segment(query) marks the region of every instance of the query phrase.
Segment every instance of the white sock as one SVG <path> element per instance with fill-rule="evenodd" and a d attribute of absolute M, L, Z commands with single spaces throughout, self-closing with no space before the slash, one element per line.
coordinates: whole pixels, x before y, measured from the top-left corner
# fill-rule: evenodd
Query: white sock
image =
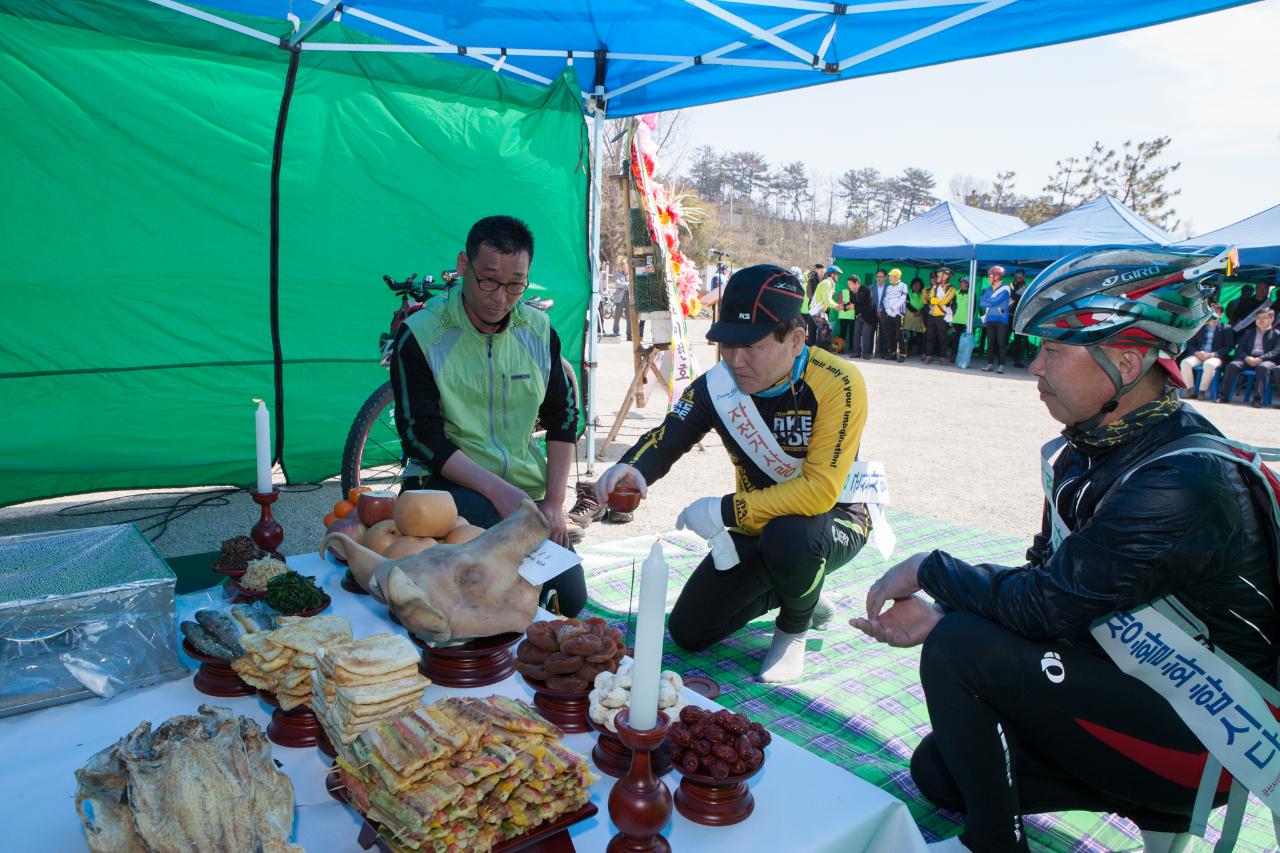
<path fill-rule="evenodd" d="M 806 632 L 796 633 L 786 633 L 775 628 L 770 648 L 767 652 L 762 663 L 759 678 L 761 682 L 774 683 L 788 682 L 799 679 L 803 674 Z"/>
<path fill-rule="evenodd" d="M 1192 835 L 1188 832 L 1177 833 L 1142 830 L 1141 835 L 1143 846 L 1143 853 L 1186 853 L 1191 849 Z"/>
<path fill-rule="evenodd" d="M 825 594 L 821 594 L 811 616 L 810 628 L 814 630 L 823 630 L 828 627 L 835 614 L 837 607 L 836 602 Z"/>
<path fill-rule="evenodd" d="M 929 843 L 926 846 L 931 853 L 968 853 L 969 849 L 963 844 L 958 836 L 954 836 L 940 841 Z"/>

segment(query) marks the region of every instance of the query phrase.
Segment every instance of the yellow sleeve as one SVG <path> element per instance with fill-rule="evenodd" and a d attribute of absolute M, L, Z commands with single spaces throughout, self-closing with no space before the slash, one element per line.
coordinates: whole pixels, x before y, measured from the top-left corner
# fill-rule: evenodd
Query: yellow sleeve
<path fill-rule="evenodd" d="M 816 396 L 818 408 L 800 475 L 788 481 L 757 490 L 738 490 L 733 497 L 735 527 L 750 535 L 758 535 L 769 520 L 786 515 L 815 516 L 832 509 L 856 458 L 867 414 L 866 384 L 855 367 L 841 363 L 832 364 L 811 355 L 811 365 L 805 376 Z"/>

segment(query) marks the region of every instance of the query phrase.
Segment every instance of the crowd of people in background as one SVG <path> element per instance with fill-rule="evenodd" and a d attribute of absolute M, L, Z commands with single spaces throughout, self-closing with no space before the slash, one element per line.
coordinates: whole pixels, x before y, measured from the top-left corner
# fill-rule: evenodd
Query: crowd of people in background
<path fill-rule="evenodd" d="M 793 266 L 790 271 L 806 283 L 803 313 L 809 343 L 859 360 L 876 358 L 899 362 L 918 359 L 925 364 L 953 365 L 960 356 L 972 312 L 971 363 L 983 363 L 982 372 L 1004 373 L 1007 367 L 1024 369 L 1036 358 L 1039 340 L 1012 333 L 1011 320 L 1020 298 L 1031 283 L 1024 269 L 1014 269 L 1011 276 L 1001 264 L 989 267 L 976 288 L 968 277 L 944 266 L 904 283 L 901 268 L 877 269 L 869 282 L 835 264 L 815 263 L 808 272 Z M 1186 344 L 1179 358 L 1186 399 L 1229 403 L 1240 399 L 1253 407 L 1280 406 L 1280 331 L 1274 324 L 1280 308 L 1280 286 L 1245 283 L 1238 297 L 1224 306 L 1211 300 L 1212 319 Z M 604 295 L 612 302 L 612 335 L 618 336 L 622 327 L 630 339 L 628 280 L 620 271 L 612 289 Z M 713 305 L 729 276 L 728 264 L 721 262 L 711 276 L 703 300 Z"/>
<path fill-rule="evenodd" d="M 807 274 L 806 324 L 811 344 L 827 347 L 855 358 L 877 358 L 900 362 L 918 358 L 925 364 L 951 364 L 956 362 L 972 309 L 974 313 L 974 352 L 986 353 L 987 363 L 983 370 L 1003 373 L 1009 356 L 1014 367 L 1023 368 L 1035 357 L 1035 345 L 1023 336 L 1010 336 L 1010 317 L 1028 283 L 1023 270 L 1017 270 L 1011 282 L 1004 281 L 1005 270 L 998 265 L 991 268 L 980 293 L 976 294 L 967 275 L 958 276 L 947 266 L 930 272 L 928 282 L 917 275 L 906 285 L 898 268 L 876 270 L 873 280 L 865 283 L 857 273 L 846 276 L 838 264 L 817 264 Z M 792 267 L 792 272 L 801 275 L 799 267 Z"/>
<path fill-rule="evenodd" d="M 855 358 L 902 362 L 918 358 L 922 363 L 947 365 L 956 362 L 973 311 L 972 356 L 985 355 L 984 372 L 1004 373 L 1007 366 L 1024 369 L 1036 356 L 1039 340 L 1011 332 L 1011 320 L 1020 298 L 1030 283 L 1024 270 L 1015 268 L 1010 279 L 1004 266 L 991 265 L 976 292 L 968 277 L 943 266 L 928 274 L 928 281 L 917 275 L 904 285 L 900 268 L 878 269 L 869 283 L 855 273 L 846 274 L 837 263 L 817 263 L 803 276 L 806 282 L 805 316 L 809 342 Z M 1280 329 L 1275 328 L 1275 316 L 1280 307 L 1280 286 L 1244 284 L 1238 297 L 1225 307 L 1212 301 L 1213 317 L 1184 348 L 1179 358 L 1188 399 L 1206 398 L 1225 404 L 1241 397 L 1254 407 L 1280 406 L 1280 396 L 1273 393 L 1280 375 Z M 802 271 L 795 266 L 790 271 L 801 277 Z"/>

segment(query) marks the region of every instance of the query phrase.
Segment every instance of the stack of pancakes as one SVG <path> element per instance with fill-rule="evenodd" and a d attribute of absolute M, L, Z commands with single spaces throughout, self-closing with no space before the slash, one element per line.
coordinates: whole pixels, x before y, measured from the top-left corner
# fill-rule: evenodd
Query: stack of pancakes
<path fill-rule="evenodd" d="M 247 654 L 232 661 L 232 667 L 246 683 L 275 695 L 282 710 L 289 711 L 301 705 L 309 704 L 312 696 L 312 673 L 317 663 L 316 653 L 322 648 L 351 641 L 351 627 L 347 619 L 333 614 L 310 617 L 280 616 L 275 630 L 246 633 L 240 641 Z"/>
<path fill-rule="evenodd" d="M 337 760 L 339 775 L 350 804 L 379 826 L 380 833 L 395 846 L 412 849 L 484 851 L 533 827 L 579 809 L 590 799 L 589 786 L 595 781 L 584 759 L 561 745 L 562 732 L 521 701 L 492 695 L 488 698 L 454 697 L 416 708 L 397 718 L 385 720 L 362 733 Z"/>
<path fill-rule="evenodd" d="M 421 702 L 424 690 L 431 682 L 418 672 L 419 652 L 404 635 L 382 633 L 358 640 L 323 648 L 316 654 L 317 666 L 311 677 L 312 707 L 336 750 L 356 740 L 359 734 L 384 719 L 398 716 Z"/>

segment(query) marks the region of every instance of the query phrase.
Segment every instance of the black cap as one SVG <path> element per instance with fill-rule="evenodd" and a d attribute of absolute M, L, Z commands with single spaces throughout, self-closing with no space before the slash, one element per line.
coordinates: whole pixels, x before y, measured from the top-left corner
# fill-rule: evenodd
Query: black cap
<path fill-rule="evenodd" d="M 707 339 L 712 342 L 733 345 L 745 345 L 754 343 L 762 338 L 780 322 L 800 317 L 803 298 L 803 288 L 798 278 L 787 270 L 773 264 L 761 264 L 740 269 L 730 277 L 721 300 L 719 318 L 707 332 Z"/>

